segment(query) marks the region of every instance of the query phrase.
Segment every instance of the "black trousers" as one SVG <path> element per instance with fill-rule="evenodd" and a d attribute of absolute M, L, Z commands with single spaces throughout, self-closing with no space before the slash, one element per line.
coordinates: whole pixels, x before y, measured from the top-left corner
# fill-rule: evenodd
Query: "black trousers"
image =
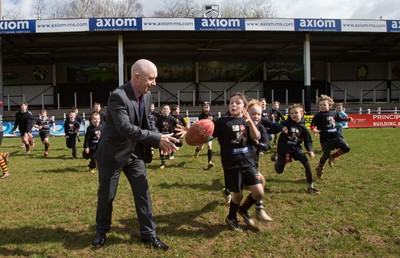
<path fill-rule="evenodd" d="M 144 238 L 155 236 L 156 225 L 154 220 L 148 184 L 145 164 L 142 159 L 131 157 L 126 165 L 122 169 L 130 184 L 135 203 L 136 211 L 140 226 L 141 237 Z M 107 167 L 101 162 L 98 162 L 99 179 L 98 198 L 98 202 L 96 216 L 96 224 L 97 232 L 105 233 L 109 231 L 112 223 L 112 216 L 113 202 L 116 195 L 121 170 L 114 170 Z"/>

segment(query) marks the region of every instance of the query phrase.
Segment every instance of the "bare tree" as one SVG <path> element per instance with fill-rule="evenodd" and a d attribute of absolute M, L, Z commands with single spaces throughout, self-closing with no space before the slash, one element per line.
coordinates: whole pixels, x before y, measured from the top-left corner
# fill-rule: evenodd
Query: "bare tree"
<path fill-rule="evenodd" d="M 166 0 L 164 3 L 164 9 L 162 10 L 158 10 L 154 12 L 153 17 L 179 17 L 183 18 L 188 17 L 200 17 L 202 12 L 202 8 L 196 3 L 192 0 Z"/>
<path fill-rule="evenodd" d="M 143 7 L 140 0 L 100 0 L 93 6 L 92 13 L 92 17 L 137 17 L 142 16 L 143 11 Z"/>
<path fill-rule="evenodd" d="M 68 16 L 68 8 L 69 2 L 67 2 L 64 0 L 54 0 L 51 7 L 49 8 L 50 12 L 50 16 L 49 18 L 57 19 L 62 18 L 67 18 Z"/>
<path fill-rule="evenodd" d="M 66 3 L 62 2 L 53 8 L 53 10 L 58 10 L 59 17 L 74 18 L 104 17 L 135 17 L 142 16 L 142 12 L 143 8 L 140 0 L 70 0 Z M 61 6 L 63 8 L 58 8 Z"/>
<path fill-rule="evenodd" d="M 70 0 L 66 6 L 66 17 L 69 18 L 86 18 L 90 17 L 91 11 L 95 3 L 95 0 Z"/>
<path fill-rule="evenodd" d="M 33 16 L 37 19 L 41 19 L 46 17 L 43 17 L 46 10 L 45 9 L 46 5 L 44 0 L 34 0 L 32 3 L 32 12 Z"/>
<path fill-rule="evenodd" d="M 276 16 L 276 11 L 272 3 L 266 0 L 244 0 L 240 1 L 236 0 L 225 0 L 221 7 L 221 11 L 222 17 L 233 17 L 256 18 L 270 18 Z"/>
<path fill-rule="evenodd" d="M 2 15 L 1 19 L 4 20 L 15 20 L 22 19 L 25 17 L 22 17 L 21 12 L 21 10 L 16 8 L 11 8 L 13 9 L 3 9 L 2 11 Z"/>

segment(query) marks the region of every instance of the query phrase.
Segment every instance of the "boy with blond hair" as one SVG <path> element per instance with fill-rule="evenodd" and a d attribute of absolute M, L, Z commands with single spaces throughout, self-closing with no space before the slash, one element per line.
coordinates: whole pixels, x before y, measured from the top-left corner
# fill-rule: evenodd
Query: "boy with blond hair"
<path fill-rule="evenodd" d="M 317 100 L 319 111 L 313 118 L 311 122 L 310 128 L 313 132 L 315 136 L 320 135 L 320 141 L 323 152 L 323 154 L 320 159 L 319 164 L 316 168 L 318 178 L 322 179 L 323 171 L 325 162 L 329 160 L 328 164 L 332 167 L 336 158 L 350 151 L 350 147 L 345 141 L 339 134 L 337 129 L 335 125 L 336 121 L 354 121 L 351 117 L 344 118 L 340 117 L 338 113 L 331 111 L 331 109 L 334 103 L 333 99 L 326 95 L 322 94 Z M 336 149 L 336 151 L 331 154 L 331 150 L 333 150 Z"/>

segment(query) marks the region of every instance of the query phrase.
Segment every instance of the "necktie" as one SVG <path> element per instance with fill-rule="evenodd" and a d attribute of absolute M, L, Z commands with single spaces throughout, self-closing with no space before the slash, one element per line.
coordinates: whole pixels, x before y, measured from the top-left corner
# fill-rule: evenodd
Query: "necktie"
<path fill-rule="evenodd" d="M 139 119 L 142 120 L 144 112 L 144 105 L 143 96 L 141 96 L 138 98 L 139 112 Z"/>

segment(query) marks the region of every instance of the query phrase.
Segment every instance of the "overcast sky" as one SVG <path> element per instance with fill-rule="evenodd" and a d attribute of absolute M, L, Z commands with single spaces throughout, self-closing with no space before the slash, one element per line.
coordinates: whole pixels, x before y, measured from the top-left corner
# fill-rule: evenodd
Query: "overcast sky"
<path fill-rule="evenodd" d="M 387 20 L 400 20 L 400 0 L 271 0 L 274 6 L 277 10 L 277 16 L 280 18 L 322 18 L 353 19 L 379 19 L 381 18 Z M 12 8 L 12 7 L 20 9 L 26 18 L 33 18 L 32 14 L 30 13 L 32 0 L 1 0 L 2 2 L 2 9 L 5 10 Z M 144 7 L 144 16 L 147 17 L 151 16 L 155 10 L 160 10 L 164 5 L 164 0 L 141 0 Z M 193 0 L 201 6 L 204 4 L 221 4 L 228 0 Z M 54 0 L 44 0 L 50 3 Z"/>

